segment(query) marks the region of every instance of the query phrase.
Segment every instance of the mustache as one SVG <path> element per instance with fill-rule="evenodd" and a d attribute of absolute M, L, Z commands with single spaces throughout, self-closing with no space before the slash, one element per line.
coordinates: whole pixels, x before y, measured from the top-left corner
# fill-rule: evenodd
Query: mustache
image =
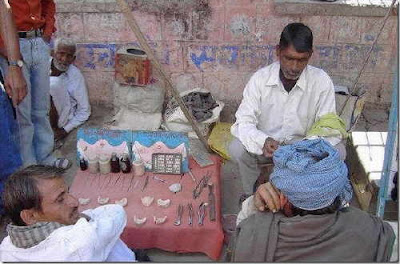
<path fill-rule="evenodd" d="M 287 74 L 293 76 L 297 76 L 301 74 L 301 72 L 289 72 L 291 71 L 287 72 Z"/>
<path fill-rule="evenodd" d="M 55 67 L 56 68 L 60 71 L 66 71 L 68 69 L 69 65 L 70 64 L 66 64 L 62 63 L 55 59 L 53 62 L 53 64 Z"/>
<path fill-rule="evenodd" d="M 284 76 L 287 78 L 299 78 L 300 74 L 301 76 L 302 70 L 301 72 L 297 72 L 283 71 Z"/>
<path fill-rule="evenodd" d="M 71 216 L 72 216 L 78 213 L 78 207 L 74 207 L 70 215 Z"/>

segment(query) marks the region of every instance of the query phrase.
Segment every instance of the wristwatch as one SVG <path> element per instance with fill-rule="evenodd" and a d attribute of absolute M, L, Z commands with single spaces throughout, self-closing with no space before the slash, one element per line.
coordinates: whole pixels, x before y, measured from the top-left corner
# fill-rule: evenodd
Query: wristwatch
<path fill-rule="evenodd" d="M 15 61 L 9 61 L 8 64 L 10 66 L 16 66 L 22 68 L 24 64 L 25 63 L 21 60 L 17 60 Z"/>

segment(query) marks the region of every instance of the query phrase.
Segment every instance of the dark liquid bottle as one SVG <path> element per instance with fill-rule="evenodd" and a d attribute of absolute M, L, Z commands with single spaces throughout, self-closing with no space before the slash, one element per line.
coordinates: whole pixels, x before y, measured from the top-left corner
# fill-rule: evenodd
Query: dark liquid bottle
<path fill-rule="evenodd" d="M 116 173 L 120 172 L 120 167 L 119 160 L 116 153 L 112 153 L 111 159 L 110 164 L 111 162 L 111 171 L 112 173 Z"/>
<path fill-rule="evenodd" d="M 80 167 L 82 171 L 83 171 L 87 170 L 88 166 L 84 158 L 82 157 L 80 160 Z"/>
<path fill-rule="evenodd" d="M 121 159 L 120 165 L 121 169 L 122 172 L 125 173 L 130 173 L 131 171 L 131 165 L 130 160 L 128 154 L 124 154 L 122 158 Z"/>

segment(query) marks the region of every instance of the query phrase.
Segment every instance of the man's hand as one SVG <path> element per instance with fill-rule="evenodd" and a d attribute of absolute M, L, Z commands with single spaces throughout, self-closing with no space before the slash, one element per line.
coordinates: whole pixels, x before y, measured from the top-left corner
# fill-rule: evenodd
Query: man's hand
<path fill-rule="evenodd" d="M 266 157 L 272 157 L 274 152 L 279 146 L 279 142 L 275 140 L 272 138 L 268 137 L 265 141 L 263 148 L 263 155 Z"/>
<path fill-rule="evenodd" d="M 8 73 L 6 77 L 5 78 L 5 89 L 7 93 L 12 99 L 13 104 L 15 108 L 23 99 L 24 99 L 27 93 L 27 85 L 24 77 L 21 68 L 16 66 L 9 66 L 8 69 Z"/>
<path fill-rule="evenodd" d="M 285 204 L 287 203 L 287 198 L 279 191 L 269 182 L 266 183 L 261 185 L 260 185 L 254 195 L 254 204 L 256 208 L 260 211 L 265 211 L 265 209 L 268 209 L 273 212 L 276 212 L 282 209 Z"/>

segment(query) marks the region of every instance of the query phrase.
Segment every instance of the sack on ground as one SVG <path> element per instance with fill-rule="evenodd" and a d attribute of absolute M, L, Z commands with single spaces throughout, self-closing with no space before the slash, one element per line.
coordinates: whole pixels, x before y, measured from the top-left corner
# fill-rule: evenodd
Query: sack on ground
<path fill-rule="evenodd" d="M 109 129 L 128 130 L 137 130 L 156 131 L 160 128 L 162 116 L 161 113 L 149 113 L 137 112 L 137 111 L 124 108 L 121 108 L 117 114 L 113 117 L 113 121 Z"/>
<path fill-rule="evenodd" d="M 198 122 L 199 128 L 203 136 L 207 136 L 209 132 L 209 128 L 212 123 L 219 121 L 220 114 L 224 106 L 223 102 L 214 99 L 209 91 L 205 89 L 197 88 L 192 90 L 182 92 L 180 95 L 188 109 L 197 120 Z M 191 125 L 185 116 L 175 99 L 171 99 L 168 104 L 164 116 L 164 128 L 168 130 L 188 133 L 189 137 L 196 138 L 197 137 Z"/>
<path fill-rule="evenodd" d="M 161 86 L 163 82 L 156 82 L 148 85 L 144 87 L 137 86 L 121 85 L 114 81 L 114 108 L 116 114 L 122 107 L 127 109 L 145 113 L 161 113 L 162 111 L 164 101 L 165 89 Z"/>

